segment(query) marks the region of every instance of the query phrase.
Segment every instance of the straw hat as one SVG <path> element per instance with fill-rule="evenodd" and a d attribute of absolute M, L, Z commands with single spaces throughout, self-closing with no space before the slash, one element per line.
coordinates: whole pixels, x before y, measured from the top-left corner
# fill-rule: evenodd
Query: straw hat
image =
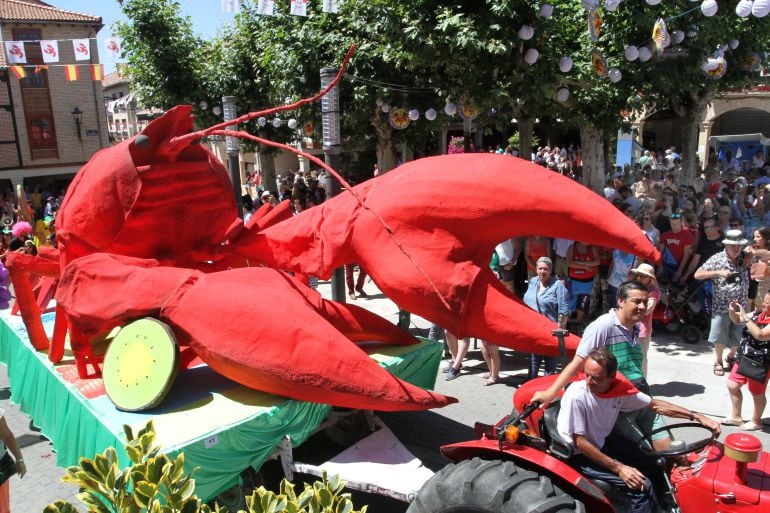
<path fill-rule="evenodd" d="M 637 268 L 631 269 L 631 272 L 638 274 L 641 274 L 648 277 L 652 279 L 656 279 L 654 268 L 650 264 L 642 263 Z"/>
<path fill-rule="evenodd" d="M 747 246 L 749 243 L 748 239 L 743 237 L 743 231 L 736 229 L 728 230 L 725 232 L 725 236 L 721 243 L 724 245 L 734 245 Z"/>

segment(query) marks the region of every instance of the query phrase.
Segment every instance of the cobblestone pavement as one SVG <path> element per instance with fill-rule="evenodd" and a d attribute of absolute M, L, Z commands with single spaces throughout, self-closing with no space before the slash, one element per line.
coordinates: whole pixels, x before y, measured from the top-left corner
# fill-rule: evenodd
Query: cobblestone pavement
<path fill-rule="evenodd" d="M 436 386 L 437 391 L 460 398 L 460 402 L 442 409 L 425 412 L 410 412 L 382 415 L 386 421 L 407 446 L 431 468 L 436 470 L 447 462 L 437 453 L 440 444 L 467 439 L 472 434 L 470 427 L 476 421 L 493 423 L 510 411 L 515 387 L 522 382 L 526 373 L 526 355 L 507 350 L 502 351 L 502 384 L 484 387 L 480 376 L 485 367 L 479 351 L 473 345 L 459 379 L 448 382 L 439 377 Z M 729 412 L 729 400 L 725 386 L 725 377 L 713 376 L 711 347 L 705 342 L 694 345 L 685 344 L 676 333 L 655 333 L 649 356 L 649 372 L 653 395 L 721 419 Z M 11 479 L 11 499 L 13 513 L 41 512 L 49 503 L 64 498 L 86 511 L 74 496 L 77 491 L 74 486 L 60 483 L 64 470 L 56 466 L 56 456 L 50 443 L 31 428 L 29 418 L 9 401 L 8 381 L 4 366 L 0 366 L 0 407 L 5 409 L 8 422 L 21 444 L 30 471 L 22 481 L 16 476 Z M 369 281 L 364 288 L 370 295 L 369 299 L 359 298 L 355 304 L 371 310 L 395 323 L 398 319 L 398 308 L 376 290 L 376 286 Z M 760 437 L 765 449 L 770 451 L 770 417 L 767 411 L 763 430 L 752 433 Z M 410 328 L 426 335 L 430 323 L 413 315 Z M 375 513 L 399 509 L 389 502 L 387 507 L 374 506 L 369 510 Z M 331 296 L 329 284 L 322 281 L 320 291 L 327 297 Z M 744 417 L 750 413 L 751 402 L 748 396 L 744 402 Z M 737 428 L 724 428 L 722 438 L 731 432 Z"/>

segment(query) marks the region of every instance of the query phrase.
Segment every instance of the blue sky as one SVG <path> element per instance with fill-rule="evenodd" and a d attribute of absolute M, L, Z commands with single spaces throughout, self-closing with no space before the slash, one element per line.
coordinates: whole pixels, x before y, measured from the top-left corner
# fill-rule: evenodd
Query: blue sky
<path fill-rule="evenodd" d="M 202 37 L 212 37 L 220 26 L 233 20 L 234 14 L 222 12 L 220 0 L 178 0 L 182 12 L 191 18 L 195 32 Z M 99 33 L 98 37 L 102 39 L 113 35 L 112 26 L 113 22 L 119 20 L 126 20 L 116 0 L 44 0 L 49 4 L 55 7 L 67 10 L 80 12 L 102 17 L 105 26 Z M 105 63 L 105 71 L 109 73 L 115 69 L 115 62 L 110 59 L 100 43 L 100 62 Z"/>

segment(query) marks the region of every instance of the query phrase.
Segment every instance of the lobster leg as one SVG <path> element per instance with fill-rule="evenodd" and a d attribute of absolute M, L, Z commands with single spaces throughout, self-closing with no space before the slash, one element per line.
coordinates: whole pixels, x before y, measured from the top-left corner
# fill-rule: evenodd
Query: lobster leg
<path fill-rule="evenodd" d="M 181 343 L 187 342 L 210 367 L 225 376 L 248 387 L 305 401 L 326 403 L 343 407 L 382 410 L 418 410 L 444 406 L 456 400 L 414 386 L 389 374 L 350 341 L 337 327 L 349 314 L 358 322 L 353 309 L 332 311 L 329 302 L 320 301 L 317 294 L 286 274 L 267 268 L 245 268 L 209 274 L 179 268 L 153 267 L 152 262 L 95 254 L 74 260 L 64 271 L 60 290 L 77 291 L 56 296 L 70 315 L 71 322 L 79 324 L 89 333 L 98 333 L 110 328 L 110 324 L 144 316 L 156 316 L 171 326 Z M 119 300 L 95 302 L 86 299 L 111 297 L 118 282 L 122 283 Z M 365 324 L 347 327 L 349 333 L 363 333 L 368 329 Z M 331 313 L 334 322 L 329 322 L 323 315 Z"/>

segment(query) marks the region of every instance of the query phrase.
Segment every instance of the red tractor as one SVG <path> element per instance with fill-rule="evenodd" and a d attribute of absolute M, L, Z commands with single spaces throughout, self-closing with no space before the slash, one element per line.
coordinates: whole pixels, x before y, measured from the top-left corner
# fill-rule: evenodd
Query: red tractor
<path fill-rule="evenodd" d="M 571 447 L 562 440 L 556 429 L 560 398 L 556 399 L 544 410 L 528 404 L 533 392 L 549 387 L 556 375 L 530 381 L 515 391 L 513 412 L 493 426 L 477 423 L 475 428 L 478 439 L 441 447 L 441 452 L 454 462 L 435 474 L 422 488 L 406 513 L 590 512 L 597 513 L 624 511 L 627 505 L 608 483 L 590 480 L 564 462 L 571 454 Z M 666 450 L 654 451 L 649 440 L 658 430 L 639 441 L 639 449 L 655 459 L 660 469 L 664 489 L 657 491 L 663 510 L 667 512 L 696 513 L 770 512 L 770 454 L 763 452 L 761 442 L 752 435 L 740 433 L 728 435 L 723 443 L 716 441 L 714 433 L 697 423 L 681 423 L 665 427 L 673 441 Z"/>

